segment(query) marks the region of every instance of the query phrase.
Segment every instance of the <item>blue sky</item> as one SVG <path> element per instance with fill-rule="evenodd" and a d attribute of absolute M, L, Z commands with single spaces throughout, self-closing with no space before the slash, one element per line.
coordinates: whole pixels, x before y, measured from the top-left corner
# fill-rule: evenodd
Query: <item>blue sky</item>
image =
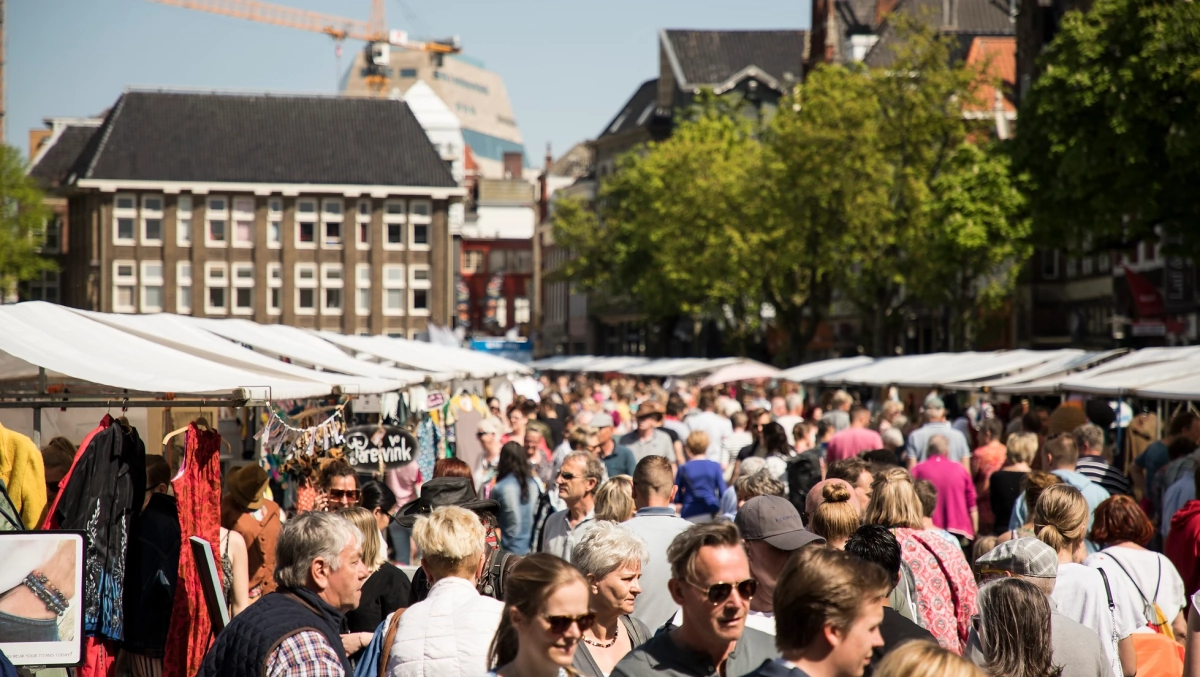
<path fill-rule="evenodd" d="M 126 86 L 173 86 L 265 91 L 334 92 L 339 78 L 332 40 L 324 35 L 156 4 L 146 0 L 17 0 L 8 4 L 6 81 L 8 113 L 5 140 L 27 153 L 28 130 L 42 125 L 43 117 L 95 115 L 113 103 Z M 640 82 L 657 72 L 657 33 L 660 28 L 808 28 L 810 0 L 605 0 L 589 2 L 557 0 L 386 0 L 388 23 L 417 37 L 461 36 L 465 53 L 481 60 L 504 79 L 533 165 L 540 166 L 547 140 L 557 155 L 579 140 L 593 138 Z M 283 0 L 283 4 L 365 20 L 368 0 Z M 362 44 L 348 41 L 344 48 L 343 65 Z"/>

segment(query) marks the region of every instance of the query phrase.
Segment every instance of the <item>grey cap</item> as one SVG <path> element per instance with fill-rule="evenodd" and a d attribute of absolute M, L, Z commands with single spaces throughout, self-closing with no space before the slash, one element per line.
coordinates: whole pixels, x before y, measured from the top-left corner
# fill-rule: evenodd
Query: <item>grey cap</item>
<path fill-rule="evenodd" d="M 1034 578 L 1056 578 L 1059 564 L 1057 551 L 1038 539 L 1026 537 L 1005 542 L 981 557 L 976 562 L 982 574 L 1006 574 Z"/>
<path fill-rule="evenodd" d="M 614 421 L 612 416 L 607 413 L 599 413 L 592 416 L 590 423 L 590 426 L 596 428 L 614 427 Z"/>
<path fill-rule="evenodd" d="M 825 539 L 805 529 L 799 513 L 791 502 L 779 496 L 758 496 L 747 501 L 738 510 L 734 521 L 744 540 L 763 540 L 775 547 L 785 551 L 793 551 L 812 543 L 824 543 Z"/>
<path fill-rule="evenodd" d="M 945 406 L 944 401 L 938 396 L 934 395 L 927 398 L 924 403 L 924 409 L 929 410 L 944 410 Z"/>

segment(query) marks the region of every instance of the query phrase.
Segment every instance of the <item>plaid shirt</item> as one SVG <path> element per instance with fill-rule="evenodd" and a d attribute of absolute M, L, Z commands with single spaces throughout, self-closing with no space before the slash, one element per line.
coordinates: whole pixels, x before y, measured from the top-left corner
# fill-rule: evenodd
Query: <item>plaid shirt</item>
<path fill-rule="evenodd" d="M 304 631 L 286 638 L 267 660 L 266 677 L 345 677 L 344 670 L 336 653 L 322 634 L 315 631 Z"/>

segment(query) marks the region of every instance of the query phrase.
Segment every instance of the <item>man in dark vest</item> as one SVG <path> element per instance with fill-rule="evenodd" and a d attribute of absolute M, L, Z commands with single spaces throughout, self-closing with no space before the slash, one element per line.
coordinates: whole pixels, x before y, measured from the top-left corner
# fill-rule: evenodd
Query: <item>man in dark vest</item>
<path fill-rule="evenodd" d="M 335 514 L 314 511 L 301 514 L 284 525 L 278 541 L 274 578 L 279 587 L 239 614 L 218 637 L 206 656 L 199 672 L 199 677 L 253 676 L 267 674 L 316 674 L 331 677 L 345 677 L 353 672 L 339 634 L 344 612 L 357 608 L 368 570 L 362 559 L 362 534 L 351 522 Z"/>

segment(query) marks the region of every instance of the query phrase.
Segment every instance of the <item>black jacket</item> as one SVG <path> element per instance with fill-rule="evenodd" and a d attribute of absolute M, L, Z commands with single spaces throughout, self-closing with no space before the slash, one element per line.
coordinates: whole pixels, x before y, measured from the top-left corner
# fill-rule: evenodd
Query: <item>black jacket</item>
<path fill-rule="evenodd" d="M 140 517 L 137 538 L 130 551 L 128 572 L 126 581 L 128 605 L 126 609 L 125 648 L 133 653 L 156 658 L 163 656 L 169 628 L 179 567 L 181 535 L 176 498 L 155 492 Z"/>

